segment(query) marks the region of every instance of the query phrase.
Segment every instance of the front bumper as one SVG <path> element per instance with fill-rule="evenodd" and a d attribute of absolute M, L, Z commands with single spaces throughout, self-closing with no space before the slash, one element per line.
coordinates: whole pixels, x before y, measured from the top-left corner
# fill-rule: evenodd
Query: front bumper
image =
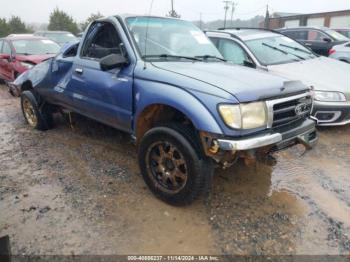
<path fill-rule="evenodd" d="M 220 149 L 224 151 L 243 151 L 261 148 L 263 147 L 270 146 L 275 148 L 278 150 L 300 143 L 310 148 L 312 148 L 317 142 L 318 138 L 315 126 L 316 126 L 315 121 L 308 119 L 301 124 L 296 128 L 277 131 L 273 133 L 258 136 L 242 139 L 237 140 L 229 139 L 218 139 L 218 144 Z"/>
<path fill-rule="evenodd" d="M 322 126 L 339 126 L 343 125 L 350 124 L 350 102 L 324 102 L 314 101 L 314 104 L 312 114 L 317 120 L 317 125 Z"/>

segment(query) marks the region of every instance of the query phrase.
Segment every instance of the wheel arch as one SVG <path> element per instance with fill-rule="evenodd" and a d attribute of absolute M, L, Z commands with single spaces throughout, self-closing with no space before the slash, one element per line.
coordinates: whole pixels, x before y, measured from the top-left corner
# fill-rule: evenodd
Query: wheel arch
<path fill-rule="evenodd" d="M 153 127 L 157 125 L 157 123 L 172 122 L 170 121 L 178 122 L 182 122 L 191 126 L 197 130 L 204 131 L 212 133 L 222 133 L 221 129 L 216 122 L 214 118 L 209 112 L 203 105 L 197 105 L 197 107 L 201 107 L 200 111 L 192 109 L 191 108 L 196 106 L 190 104 L 186 106 L 182 104 L 166 102 L 165 101 L 160 103 L 151 103 L 144 106 L 137 112 L 134 123 L 133 129 L 137 140 L 141 139 L 146 132 Z"/>

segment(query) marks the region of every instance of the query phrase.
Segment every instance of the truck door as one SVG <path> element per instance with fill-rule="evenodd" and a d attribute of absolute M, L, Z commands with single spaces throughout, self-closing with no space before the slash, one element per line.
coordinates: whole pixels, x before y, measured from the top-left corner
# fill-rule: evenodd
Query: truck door
<path fill-rule="evenodd" d="M 78 51 L 78 55 L 75 60 L 72 69 L 72 73 L 70 81 L 65 90 L 73 98 L 75 110 L 82 114 L 104 123 L 125 131 L 131 131 L 133 95 L 132 89 L 133 83 L 133 67 L 132 63 L 107 71 L 102 71 L 99 63 L 101 59 L 111 54 L 124 54 L 123 43 L 121 36 L 122 29 L 120 25 L 105 21 L 103 22 L 96 22 L 91 25 L 81 46 Z"/>

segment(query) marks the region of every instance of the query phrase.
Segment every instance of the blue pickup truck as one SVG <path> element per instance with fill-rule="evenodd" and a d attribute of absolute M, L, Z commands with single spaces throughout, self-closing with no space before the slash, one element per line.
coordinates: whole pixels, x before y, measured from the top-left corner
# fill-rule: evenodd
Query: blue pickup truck
<path fill-rule="evenodd" d="M 80 43 L 73 43 L 64 47 L 61 53 L 21 75 L 13 84 L 21 93 L 21 103 L 24 116 L 30 126 L 40 130 L 46 130 L 52 127 L 52 115 L 62 109 L 80 114 L 131 134 L 135 139 L 138 150 L 138 161 L 143 178 L 150 189 L 156 196 L 170 204 L 177 205 L 189 204 L 211 185 L 214 167 L 228 168 L 241 158 L 250 163 L 254 160 L 269 160 L 270 153 L 301 143 L 310 149 L 317 140 L 315 121 L 309 117 L 312 106 L 312 91 L 300 82 L 288 80 L 251 69 L 226 63 L 216 48 L 198 28 L 189 22 L 176 19 L 146 16 L 115 16 L 98 20 L 90 24 Z"/>

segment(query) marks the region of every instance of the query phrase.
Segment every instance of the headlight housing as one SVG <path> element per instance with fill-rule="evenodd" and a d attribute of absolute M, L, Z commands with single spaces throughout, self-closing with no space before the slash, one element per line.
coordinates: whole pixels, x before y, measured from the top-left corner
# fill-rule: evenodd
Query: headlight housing
<path fill-rule="evenodd" d="M 30 63 L 22 62 L 20 62 L 22 66 L 26 67 L 28 69 L 32 68 L 34 65 Z"/>
<path fill-rule="evenodd" d="M 237 129 L 252 129 L 267 126 L 267 111 L 265 102 L 256 102 L 252 103 L 235 105 L 231 105 L 227 104 L 219 105 L 218 109 L 221 116 L 224 121 L 229 127 Z"/>
<path fill-rule="evenodd" d="M 314 91 L 314 98 L 316 101 L 327 102 L 345 102 L 347 101 L 345 96 L 343 93 L 339 92 L 320 91 Z"/>

